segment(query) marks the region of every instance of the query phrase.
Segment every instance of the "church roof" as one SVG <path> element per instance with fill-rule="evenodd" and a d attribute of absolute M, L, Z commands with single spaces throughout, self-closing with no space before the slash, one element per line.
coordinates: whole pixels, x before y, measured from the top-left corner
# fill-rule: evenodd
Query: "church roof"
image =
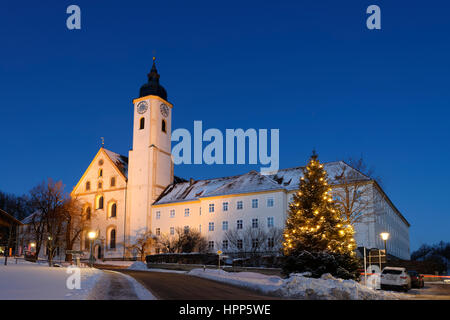
<path fill-rule="evenodd" d="M 163 204 L 197 200 L 200 198 L 236 194 L 242 194 L 256 192 L 281 190 L 290 191 L 298 189 L 300 179 L 303 175 L 303 167 L 293 167 L 295 168 L 281 169 L 276 174 L 270 175 L 263 175 L 255 171 L 251 171 L 241 175 L 188 182 L 176 183 L 168 186 L 153 204 Z M 336 176 L 340 171 L 343 165 L 347 165 L 344 161 L 325 163 L 324 167 L 327 172 L 331 184 L 337 184 Z M 369 180 L 371 179 L 360 173 L 360 181 Z"/>
<path fill-rule="evenodd" d="M 123 174 L 126 177 L 128 177 L 128 157 L 121 155 L 106 149 L 103 149 L 112 161 Z"/>

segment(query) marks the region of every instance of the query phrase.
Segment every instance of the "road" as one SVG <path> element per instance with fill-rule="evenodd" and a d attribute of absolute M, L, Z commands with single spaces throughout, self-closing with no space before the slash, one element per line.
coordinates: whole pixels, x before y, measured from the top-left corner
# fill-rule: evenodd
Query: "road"
<path fill-rule="evenodd" d="M 411 295 L 411 299 L 418 300 L 450 300 L 450 284 L 432 283 L 427 283 L 426 281 L 424 288 L 418 289 L 411 289 L 407 294 Z"/>
<path fill-rule="evenodd" d="M 120 267 L 96 265 L 97 268 L 115 270 L 130 275 L 138 281 L 159 299 L 164 300 L 260 300 L 281 299 L 277 297 L 266 296 L 250 290 L 211 280 L 177 273 L 155 272 L 128 270 Z M 417 300 L 450 300 L 450 284 L 439 284 L 425 283 L 425 287 L 420 289 L 411 289 L 405 296 L 406 299 Z"/>
<path fill-rule="evenodd" d="M 115 271 L 122 272 L 131 276 L 141 283 L 145 287 L 152 292 L 155 297 L 162 300 L 271 300 L 280 298 L 267 296 L 246 289 L 237 287 L 231 285 L 210 280 L 183 274 L 158 272 L 138 271 L 122 269 L 115 269 Z"/>

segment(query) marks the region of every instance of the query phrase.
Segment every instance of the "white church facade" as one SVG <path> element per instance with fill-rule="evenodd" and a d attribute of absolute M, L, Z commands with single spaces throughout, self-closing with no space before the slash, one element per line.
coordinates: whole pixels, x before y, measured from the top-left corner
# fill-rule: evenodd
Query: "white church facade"
<path fill-rule="evenodd" d="M 98 152 L 70 195 L 83 203 L 83 211 L 90 220 L 90 229 L 98 232 L 94 255 L 98 258 L 112 259 L 133 257 L 136 253 L 125 249 L 140 233 L 150 230 L 156 236 L 173 236 L 177 228 L 198 230 L 208 241 L 209 250 L 214 252 L 219 249 L 225 252 L 229 249 L 224 233 L 232 229 L 242 230 L 248 228 L 283 229 L 288 205 L 303 173 L 301 167 L 280 170 L 274 175 L 263 175 L 255 171 L 231 177 L 187 181 L 174 176 L 174 167 L 171 155 L 171 125 L 173 105 L 168 102 L 166 90 L 159 84 L 159 75 L 154 64 L 148 76 L 148 82 L 141 87 L 139 98 L 134 100 L 133 146 L 127 158 L 102 147 Z M 409 223 L 397 209 L 376 182 L 361 174 L 361 180 L 365 180 L 373 204 L 367 209 L 372 211 L 371 219 L 355 225 L 357 246 L 385 248 L 378 234 L 387 230 L 391 235 L 387 249 L 389 253 L 404 260 L 410 258 L 409 235 Z M 341 161 L 324 164 L 332 183 L 338 169 L 348 165 Z M 87 230 L 80 241 L 80 249 L 88 249 Z M 149 253 L 158 253 L 160 248 L 156 247 Z M 269 243 L 269 247 L 275 248 L 278 244 Z"/>

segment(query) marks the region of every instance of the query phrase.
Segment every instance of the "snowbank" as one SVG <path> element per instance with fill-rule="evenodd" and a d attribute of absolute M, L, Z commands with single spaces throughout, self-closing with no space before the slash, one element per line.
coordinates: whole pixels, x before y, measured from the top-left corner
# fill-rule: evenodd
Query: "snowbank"
<path fill-rule="evenodd" d="M 187 274 L 223 282 L 255 290 L 267 294 L 289 298 L 302 299 L 350 300 L 374 300 L 401 299 L 402 295 L 390 292 L 373 290 L 352 280 L 347 280 L 337 279 L 328 274 L 319 279 L 306 277 L 305 274 L 291 274 L 289 278 L 283 279 L 277 276 L 270 276 L 257 273 L 247 272 L 241 272 L 233 273 L 215 269 L 193 269 Z"/>
<path fill-rule="evenodd" d="M 53 267 L 43 264 L 30 263 L 22 260 L 15 264 L 15 261 L 8 259 L 8 266 L 0 265 L 0 281 L 1 285 L 0 296 L 0 300 L 15 300 L 19 299 L 32 300 L 79 300 L 86 299 L 94 286 L 101 276 L 103 272 L 97 269 L 85 268 L 80 268 L 81 282 L 81 289 L 69 289 L 66 284 L 69 277 L 74 274 L 67 273 L 68 269 L 63 267 L 59 268 Z"/>
<path fill-rule="evenodd" d="M 127 267 L 131 266 L 135 261 L 105 261 L 97 260 L 94 264 L 103 265 L 120 266 Z"/>
<path fill-rule="evenodd" d="M 133 270 L 138 270 L 143 271 L 141 270 L 147 271 L 148 269 L 146 263 L 145 263 L 141 261 L 137 261 L 133 263 L 126 269 Z"/>

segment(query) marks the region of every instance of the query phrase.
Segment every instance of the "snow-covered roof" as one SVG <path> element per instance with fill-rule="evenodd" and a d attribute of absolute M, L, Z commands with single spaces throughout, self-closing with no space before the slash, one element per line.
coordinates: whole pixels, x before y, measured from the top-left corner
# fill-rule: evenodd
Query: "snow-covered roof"
<path fill-rule="evenodd" d="M 290 191 L 298 189 L 300 179 L 303 175 L 303 167 L 296 167 L 292 168 L 279 170 L 276 174 L 270 175 L 263 175 L 255 171 L 251 171 L 242 175 L 188 182 L 176 183 L 169 185 L 155 202 L 154 204 L 163 204 L 197 200 L 201 198 L 224 195 L 241 194 L 256 192 L 282 190 Z M 347 166 L 354 170 L 343 161 L 335 162 L 325 163 L 324 168 L 328 173 L 330 183 L 335 184 L 337 175 L 342 172 L 342 166 Z M 360 180 L 370 180 L 369 178 L 360 173 Z"/>
<path fill-rule="evenodd" d="M 41 215 L 39 211 L 37 211 L 24 218 L 21 222 L 26 225 L 26 224 L 30 224 L 33 220 L 34 217 L 36 216 L 38 219 L 40 215 Z"/>
<path fill-rule="evenodd" d="M 128 157 L 121 155 L 106 149 L 104 149 L 104 150 L 109 157 L 117 167 L 123 174 L 126 178 L 128 175 Z"/>
<path fill-rule="evenodd" d="M 289 191 L 296 190 L 299 188 L 299 183 L 302 176 L 303 178 L 303 172 L 304 166 L 300 166 L 302 167 L 297 167 L 285 169 L 281 169 L 275 174 L 268 176 Z M 328 175 L 328 182 L 331 184 L 338 184 L 337 176 L 342 174 L 343 167 L 347 167 L 347 170 L 352 170 L 352 177 L 356 177 L 356 180 L 360 181 L 371 180 L 369 178 L 358 171 L 354 169 L 343 161 L 338 161 L 334 162 L 324 163 L 324 168 Z"/>

